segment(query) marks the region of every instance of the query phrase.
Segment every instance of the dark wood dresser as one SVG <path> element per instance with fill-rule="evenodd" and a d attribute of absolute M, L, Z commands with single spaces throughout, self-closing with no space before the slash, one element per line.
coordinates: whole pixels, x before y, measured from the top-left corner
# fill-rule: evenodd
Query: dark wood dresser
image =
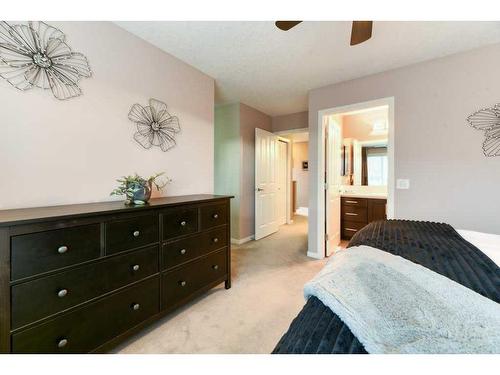
<path fill-rule="evenodd" d="M 74 353 L 105 352 L 146 325 L 224 281 L 227 290 L 231 284 L 230 259 L 230 196 L 193 195 L 187 196 L 152 199 L 146 206 L 126 206 L 121 202 L 108 202 L 0 211 L 0 353 Z"/>
<path fill-rule="evenodd" d="M 374 221 L 386 219 L 386 206 L 387 200 L 378 198 L 363 198 L 341 197 L 341 235 L 342 239 L 349 239 L 358 231 L 369 223 Z"/>

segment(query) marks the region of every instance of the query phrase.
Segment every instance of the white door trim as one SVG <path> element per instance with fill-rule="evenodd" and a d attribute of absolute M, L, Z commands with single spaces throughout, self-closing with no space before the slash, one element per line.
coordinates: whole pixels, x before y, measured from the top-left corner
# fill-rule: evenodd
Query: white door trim
<path fill-rule="evenodd" d="M 388 218 L 394 218 L 394 213 L 395 173 L 395 137 L 394 114 L 394 97 L 388 97 L 369 101 L 356 103 L 349 105 L 334 107 L 318 111 L 318 130 L 317 134 L 318 156 L 318 167 L 316 176 L 311 176 L 311 178 L 316 178 L 316 183 L 317 205 L 316 209 L 317 215 L 317 224 L 314 228 L 310 222 L 309 231 L 317 234 L 308 236 L 316 239 L 316 243 L 310 244 L 309 249 L 314 249 L 314 252 L 308 250 L 307 255 L 314 258 L 320 259 L 324 258 L 325 250 L 325 221 L 326 217 L 325 206 L 324 181 L 325 171 L 325 127 L 323 121 L 324 116 L 331 115 L 360 110 L 373 107 L 388 106 L 388 154 L 389 158 L 388 163 L 388 182 L 387 215 Z"/>
<path fill-rule="evenodd" d="M 292 168 L 292 143 L 290 139 L 279 136 L 278 140 L 286 143 L 287 145 L 286 152 L 287 156 L 287 174 L 286 197 L 286 224 L 290 224 L 294 222 L 292 218 L 293 214 L 291 211 L 291 200 Z"/>
<path fill-rule="evenodd" d="M 298 128 L 294 129 L 278 131 L 274 132 L 274 134 L 281 135 L 291 134 L 296 133 L 305 133 L 305 132 L 309 133 L 309 128 Z"/>

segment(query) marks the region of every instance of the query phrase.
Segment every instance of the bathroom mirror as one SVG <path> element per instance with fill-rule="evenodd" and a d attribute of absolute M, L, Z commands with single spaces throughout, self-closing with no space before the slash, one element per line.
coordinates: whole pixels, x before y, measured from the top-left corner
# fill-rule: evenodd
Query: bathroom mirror
<path fill-rule="evenodd" d="M 349 139 L 344 139 L 344 143 L 342 151 L 342 173 L 345 185 L 383 186 L 387 186 L 388 172 L 387 139 L 383 139 L 374 141 L 360 141 L 351 138 Z"/>
<path fill-rule="evenodd" d="M 383 146 L 362 146 L 361 173 L 361 185 L 372 186 L 387 186 L 388 170 L 387 143 Z"/>

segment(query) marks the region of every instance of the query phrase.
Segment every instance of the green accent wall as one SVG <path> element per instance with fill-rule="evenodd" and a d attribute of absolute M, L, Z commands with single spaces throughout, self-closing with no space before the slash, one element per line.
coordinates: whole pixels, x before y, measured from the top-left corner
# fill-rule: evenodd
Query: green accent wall
<path fill-rule="evenodd" d="M 254 235 L 255 213 L 255 128 L 272 131 L 272 120 L 270 116 L 242 103 L 234 103 L 215 107 L 214 136 L 215 142 L 214 157 L 215 163 L 214 174 L 215 178 L 214 185 L 215 194 L 234 195 L 231 205 L 231 238 L 238 240 L 247 239 Z"/>
<path fill-rule="evenodd" d="M 240 130 L 240 103 L 234 103 L 226 105 L 215 107 L 214 136 L 215 147 L 214 152 L 215 167 L 214 174 L 214 194 L 232 195 L 235 197 L 231 201 L 231 238 L 240 239 L 239 227 L 239 223 L 241 179 L 241 153 Z"/>

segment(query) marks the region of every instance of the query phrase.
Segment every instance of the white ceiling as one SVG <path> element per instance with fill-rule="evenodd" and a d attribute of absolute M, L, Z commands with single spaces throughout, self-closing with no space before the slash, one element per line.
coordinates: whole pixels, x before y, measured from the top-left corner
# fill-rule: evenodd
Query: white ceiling
<path fill-rule="evenodd" d="M 242 22 L 226 21 L 199 22 L 177 21 L 136 22 L 116 22 L 120 26 L 215 78 L 216 82 L 216 104 L 240 101 L 273 116 L 307 110 L 307 94 L 311 89 L 360 77 L 494 43 L 500 42 L 500 22 L 374 22 L 373 37 L 369 41 L 354 47 L 349 46 L 351 22 L 338 21 L 318 22 L 304 22 L 287 32 L 279 31 L 272 22 L 246 21 Z"/>
<path fill-rule="evenodd" d="M 379 130 L 378 132 L 374 132 L 374 124 L 381 123 L 387 127 L 388 125 L 388 109 L 387 105 L 382 107 L 377 107 L 366 110 L 347 113 L 342 115 L 343 133 L 343 138 L 353 138 L 359 141 L 369 141 L 382 138 L 387 138 L 388 134 L 387 130 Z"/>
<path fill-rule="evenodd" d="M 388 109 L 385 105 L 384 107 L 379 107 L 371 108 L 367 110 L 346 113 L 342 114 L 344 121 L 347 117 L 350 121 L 370 126 L 372 126 L 373 123 L 381 121 L 387 121 L 388 115 Z"/>

